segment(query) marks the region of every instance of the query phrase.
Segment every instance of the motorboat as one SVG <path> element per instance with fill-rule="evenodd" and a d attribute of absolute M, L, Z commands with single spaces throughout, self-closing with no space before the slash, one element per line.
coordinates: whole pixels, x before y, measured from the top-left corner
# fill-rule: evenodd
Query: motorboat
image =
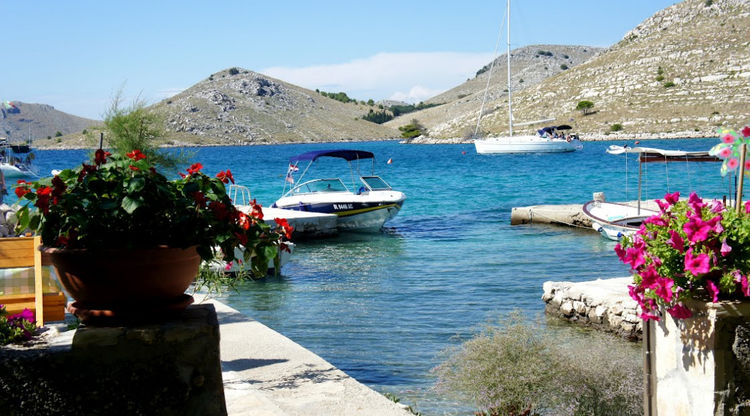
<path fill-rule="evenodd" d="M 560 137 L 556 134 L 543 134 L 541 129 L 538 135 L 513 135 L 514 122 L 512 104 L 511 72 L 510 13 L 510 0 L 508 0 L 506 13 L 507 21 L 507 95 L 509 130 L 509 136 L 489 137 L 474 140 L 476 152 L 480 154 L 536 153 L 558 153 L 571 152 L 582 149 L 582 145 L 577 137 Z M 483 100 L 480 108 L 474 135 L 476 137 L 478 133 L 490 84 L 490 79 L 495 61 L 493 59 L 488 74 L 488 78 Z M 516 126 L 530 125 L 550 121 L 555 119 L 540 120 L 522 123 L 515 123 Z M 551 129 L 555 129 L 554 125 Z"/>
<path fill-rule="evenodd" d="M 6 138 L 0 137 L 0 169 L 6 178 L 37 176 L 32 167 L 32 162 L 34 158 L 34 154 L 30 150 L 29 146 L 25 144 L 12 144 L 8 142 Z"/>
<path fill-rule="evenodd" d="M 337 217 L 336 226 L 339 231 L 378 231 L 399 212 L 406 198 L 405 194 L 395 190 L 384 180 L 374 174 L 374 154 L 368 151 L 339 149 L 311 151 L 291 158 L 282 196 L 270 207 L 307 212 L 333 214 Z M 333 158 L 342 159 L 348 162 L 352 178 L 352 192 L 340 178 L 328 178 L 304 180 L 306 174 L 312 165 L 321 158 Z M 372 173 L 368 176 L 361 175 L 359 171 L 359 161 L 372 160 Z M 299 162 L 309 162 L 298 180 L 294 181 L 294 173 L 299 170 Z M 359 179 L 359 183 L 353 182 L 356 175 Z"/>
<path fill-rule="evenodd" d="M 658 211 L 642 208 L 625 204 L 593 200 L 585 203 L 582 209 L 584 214 L 591 219 L 591 223 L 592 228 L 608 239 L 616 241 L 625 236 L 632 236 L 640 227 L 644 220 L 659 213 Z"/>
<path fill-rule="evenodd" d="M 268 207 L 262 207 L 264 221 L 270 225 L 275 226 L 276 224 L 275 219 L 286 219 L 290 226 L 294 228 L 292 236 L 293 240 L 318 237 L 324 237 L 334 235 L 338 232 L 337 227 L 337 215 L 328 213 L 314 212 Z M 251 213 L 253 208 L 250 204 L 251 198 L 249 189 L 243 185 L 231 184 L 227 192 L 237 209 L 247 214 Z"/>
<path fill-rule="evenodd" d="M 653 162 L 718 162 L 722 160 L 717 157 L 710 155 L 708 151 L 690 151 L 672 150 L 644 147 L 633 147 L 610 145 L 606 152 L 613 155 L 636 153 L 639 159 L 638 198 L 636 206 L 593 200 L 583 205 L 583 213 L 592 221 L 592 228 L 607 238 L 613 240 L 618 240 L 623 236 L 631 236 L 638 230 L 645 219 L 655 215 L 660 215 L 659 211 L 643 208 L 641 204 L 642 196 L 642 164 Z"/>

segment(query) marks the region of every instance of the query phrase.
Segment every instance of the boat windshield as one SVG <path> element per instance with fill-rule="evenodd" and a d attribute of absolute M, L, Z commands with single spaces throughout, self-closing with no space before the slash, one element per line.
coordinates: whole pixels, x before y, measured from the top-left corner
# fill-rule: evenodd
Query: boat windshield
<path fill-rule="evenodd" d="M 293 188 L 287 195 L 294 195 L 310 193 L 340 192 L 348 192 L 348 190 L 341 180 L 337 178 L 332 179 L 319 179 L 308 181 Z"/>
<path fill-rule="evenodd" d="M 378 176 L 363 176 L 359 179 L 372 191 L 387 190 L 391 190 L 391 188 L 383 179 Z"/>

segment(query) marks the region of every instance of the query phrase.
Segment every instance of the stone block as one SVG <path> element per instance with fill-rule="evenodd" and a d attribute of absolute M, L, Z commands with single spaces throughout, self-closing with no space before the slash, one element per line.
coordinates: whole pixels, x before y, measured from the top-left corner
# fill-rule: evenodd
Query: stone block
<path fill-rule="evenodd" d="M 153 323 L 133 325 L 126 327 L 103 327 L 83 326 L 70 335 L 28 347 L 0 348 L 0 409 L 7 410 L 9 414 L 152 414 L 173 415 L 226 415 L 219 352 L 219 326 L 213 305 L 195 305 L 178 314 Z"/>
<path fill-rule="evenodd" d="M 573 309 L 573 304 L 571 301 L 567 301 L 562 304 L 560 308 L 560 312 L 565 316 L 569 316 L 573 315 L 574 307 Z"/>
<path fill-rule="evenodd" d="M 587 311 L 587 306 L 584 302 L 578 301 L 574 301 L 573 303 L 573 307 L 578 314 L 583 315 L 585 316 Z"/>

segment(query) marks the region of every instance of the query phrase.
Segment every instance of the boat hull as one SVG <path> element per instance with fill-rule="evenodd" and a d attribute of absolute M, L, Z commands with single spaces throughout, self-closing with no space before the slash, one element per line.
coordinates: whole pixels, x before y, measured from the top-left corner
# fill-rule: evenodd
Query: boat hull
<path fill-rule="evenodd" d="M 578 140 L 549 139 L 536 136 L 514 136 L 512 137 L 500 137 L 475 140 L 475 146 L 477 154 L 494 154 L 517 153 L 561 153 L 577 151 L 582 146 Z"/>
<path fill-rule="evenodd" d="M 305 195 L 282 198 L 275 203 L 275 207 L 287 210 L 332 214 L 336 215 L 336 228 L 340 231 L 357 231 L 372 232 L 380 230 L 386 222 L 395 217 L 402 207 L 405 197 L 403 193 L 395 191 L 379 191 L 371 192 L 367 195 L 356 195 L 346 192 L 337 193 L 338 195 L 331 194 L 313 195 Z"/>
<path fill-rule="evenodd" d="M 644 220 L 652 216 L 660 214 L 656 211 L 642 208 L 639 211 L 637 207 L 628 205 L 598 201 L 590 201 L 583 205 L 583 213 L 592 220 L 592 228 L 598 232 L 604 237 L 614 241 L 617 241 L 624 236 L 632 236 L 640 227 Z"/>
<path fill-rule="evenodd" d="M 4 163 L 0 163 L 0 171 L 1 169 L 3 174 L 6 178 L 17 177 L 23 177 L 34 176 L 33 172 L 29 170 L 21 169 L 15 165 L 12 165 Z"/>

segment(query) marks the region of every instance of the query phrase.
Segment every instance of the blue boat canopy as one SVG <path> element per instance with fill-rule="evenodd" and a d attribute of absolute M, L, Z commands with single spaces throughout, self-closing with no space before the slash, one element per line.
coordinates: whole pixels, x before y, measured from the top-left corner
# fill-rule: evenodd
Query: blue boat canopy
<path fill-rule="evenodd" d="M 374 158 L 374 154 L 368 151 L 339 149 L 340 150 L 321 150 L 308 152 L 289 158 L 291 163 L 309 160 L 314 161 L 321 157 L 333 157 L 342 158 L 348 161 L 363 159 L 370 159 Z"/>

